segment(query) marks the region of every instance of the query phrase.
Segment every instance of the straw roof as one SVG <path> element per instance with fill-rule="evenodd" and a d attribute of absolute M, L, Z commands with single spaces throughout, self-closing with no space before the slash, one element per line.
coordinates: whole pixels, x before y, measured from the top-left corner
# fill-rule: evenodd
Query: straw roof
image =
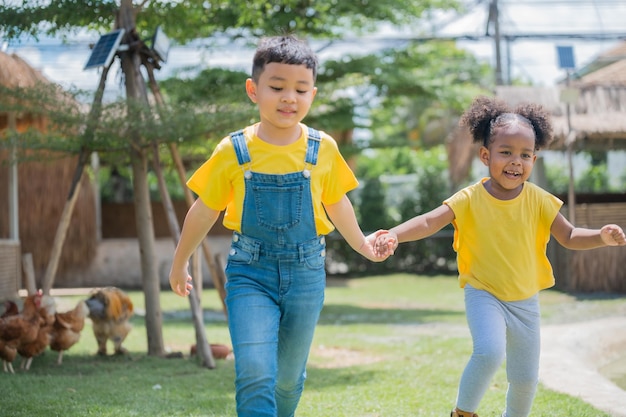
<path fill-rule="evenodd" d="M 594 61 L 577 71 L 574 75 L 574 82 L 578 85 L 584 86 L 595 85 L 617 85 L 626 86 L 626 41 L 622 41 L 612 48 L 599 55 Z"/>
<path fill-rule="evenodd" d="M 18 56 L 14 54 L 10 55 L 0 51 L 0 85 L 7 87 L 20 87 L 24 88 L 36 86 L 35 85 L 40 82 L 47 83 L 50 82 L 38 71 L 31 67 L 28 63 Z"/>
<path fill-rule="evenodd" d="M 582 77 L 575 83 L 583 86 L 600 85 L 611 85 L 626 86 L 626 59 L 615 62 L 597 70 Z"/>
<path fill-rule="evenodd" d="M 573 90 L 577 96 L 575 103 L 570 106 L 570 116 L 568 122 L 567 109 L 567 104 L 560 98 L 572 90 L 562 87 L 523 87 L 501 86 L 496 88 L 496 96 L 513 106 L 526 102 L 539 103 L 551 112 L 555 141 L 551 144 L 550 149 L 562 149 L 571 128 L 575 134 L 577 147 L 586 149 L 607 150 L 626 149 L 626 88 L 607 86 L 602 86 L 581 90 Z"/>

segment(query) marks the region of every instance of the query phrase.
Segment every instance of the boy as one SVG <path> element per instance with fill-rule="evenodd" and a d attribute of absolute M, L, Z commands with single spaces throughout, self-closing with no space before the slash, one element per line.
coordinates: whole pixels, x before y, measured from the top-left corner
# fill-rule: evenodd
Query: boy
<path fill-rule="evenodd" d="M 246 92 L 259 109 L 260 121 L 224 138 L 209 159 L 190 178 L 188 185 L 199 197 L 187 214 L 170 273 L 170 283 L 173 290 L 182 297 L 190 293 L 191 279 L 188 273 L 188 259 L 218 218 L 220 211 L 225 210 L 224 225 L 234 232 L 227 264 L 226 304 L 229 318 L 229 329 L 235 357 L 237 413 L 239 417 L 293 417 L 303 389 L 308 354 L 323 302 L 325 285 L 325 236 L 336 227 L 351 247 L 372 261 L 383 261 L 387 256 L 379 256 L 373 249 L 374 235 L 366 238 L 358 225 L 352 205 L 346 194 L 358 185 L 356 178 L 339 152 L 335 141 L 329 136 L 301 123 L 310 108 L 316 93 L 317 57 L 306 44 L 292 36 L 278 36 L 261 39 L 253 60 L 252 75 L 246 82 Z"/>

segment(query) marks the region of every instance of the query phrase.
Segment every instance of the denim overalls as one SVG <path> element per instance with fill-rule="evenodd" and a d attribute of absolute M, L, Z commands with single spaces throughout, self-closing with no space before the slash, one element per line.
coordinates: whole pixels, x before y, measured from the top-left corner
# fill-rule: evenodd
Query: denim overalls
<path fill-rule="evenodd" d="M 324 300 L 325 280 L 325 238 L 316 234 L 310 183 L 311 168 L 316 164 L 320 140 L 319 132 L 309 128 L 304 171 L 280 175 L 251 172 L 251 161 L 243 132 L 239 131 L 231 134 L 239 164 L 244 171 L 245 191 L 241 223 L 241 234 L 234 231 L 227 265 L 226 304 L 228 309 L 229 327 L 235 357 L 237 413 L 239 417 L 293 417 L 302 392 L 306 373 L 305 369 L 314 332 Z"/>

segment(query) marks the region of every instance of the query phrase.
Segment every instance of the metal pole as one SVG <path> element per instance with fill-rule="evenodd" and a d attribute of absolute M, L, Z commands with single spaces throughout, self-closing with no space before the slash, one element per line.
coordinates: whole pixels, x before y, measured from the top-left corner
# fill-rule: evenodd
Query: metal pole
<path fill-rule="evenodd" d="M 18 168 L 16 144 L 14 142 L 15 138 L 11 137 L 10 159 L 8 193 L 9 230 L 9 238 L 15 241 L 19 241 L 19 203 L 18 180 Z M 8 120 L 9 134 L 16 132 L 16 117 L 14 113 L 10 112 L 8 114 Z"/>
<path fill-rule="evenodd" d="M 504 85 L 502 70 L 501 43 L 501 38 L 499 21 L 499 17 L 498 0 L 492 0 L 491 7 L 491 15 L 493 19 L 494 29 L 494 38 L 496 61 L 496 85 Z"/>
<path fill-rule="evenodd" d="M 569 175 L 568 198 L 568 213 L 569 221 L 573 224 L 575 224 L 575 207 L 576 201 L 575 197 L 574 182 L 573 151 L 573 146 L 575 142 L 575 132 L 572 131 L 571 120 L 571 105 L 569 99 L 566 106 L 566 110 L 568 133 L 566 140 L 568 164 L 569 166 Z M 566 85 L 568 89 L 570 85 L 570 70 L 567 71 Z"/>

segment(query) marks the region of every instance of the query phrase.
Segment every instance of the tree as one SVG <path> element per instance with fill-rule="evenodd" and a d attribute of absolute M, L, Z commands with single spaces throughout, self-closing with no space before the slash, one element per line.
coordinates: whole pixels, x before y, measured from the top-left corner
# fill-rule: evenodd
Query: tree
<path fill-rule="evenodd" d="M 446 8 L 456 5 L 453 0 L 428 0 L 417 2 L 394 0 L 376 2 L 368 1 L 333 1 L 315 2 L 290 0 L 275 4 L 270 2 L 233 0 L 228 2 L 207 0 L 189 0 L 181 3 L 162 0 L 147 1 L 119 0 L 95 0 L 87 2 L 76 0 L 51 0 L 47 2 L 25 0 L 18 3 L 11 2 L 0 5 L 0 31 L 9 39 L 27 35 L 69 36 L 78 30 L 89 29 L 100 31 L 121 28 L 125 29 L 124 45 L 128 48 L 119 52 L 127 95 L 121 112 L 126 116 L 125 123 L 117 125 L 117 138 L 122 131 L 127 140 L 124 148 L 132 164 L 137 227 L 139 235 L 143 284 L 146 303 L 146 322 L 149 354 L 162 355 L 161 316 L 158 293 L 159 283 L 154 257 L 154 234 L 152 227 L 147 173 L 150 149 L 155 140 L 165 141 L 167 134 L 174 134 L 168 140 L 178 140 L 171 126 L 180 127 L 179 123 L 163 124 L 167 112 L 157 112 L 150 108 L 146 84 L 141 71 L 142 65 L 150 71 L 160 68 L 160 63 L 144 41 L 160 24 L 171 39 L 183 43 L 193 39 L 221 33 L 228 35 L 254 38 L 264 34 L 296 31 L 303 35 L 338 37 L 353 29 L 358 32 L 374 30 L 381 21 L 393 24 L 418 24 L 423 12 L 433 7 Z M 98 146 L 95 135 L 79 139 L 81 152 L 86 152 Z M 180 109 L 170 113 L 181 117 Z M 99 129 L 101 112 L 96 120 Z"/>

